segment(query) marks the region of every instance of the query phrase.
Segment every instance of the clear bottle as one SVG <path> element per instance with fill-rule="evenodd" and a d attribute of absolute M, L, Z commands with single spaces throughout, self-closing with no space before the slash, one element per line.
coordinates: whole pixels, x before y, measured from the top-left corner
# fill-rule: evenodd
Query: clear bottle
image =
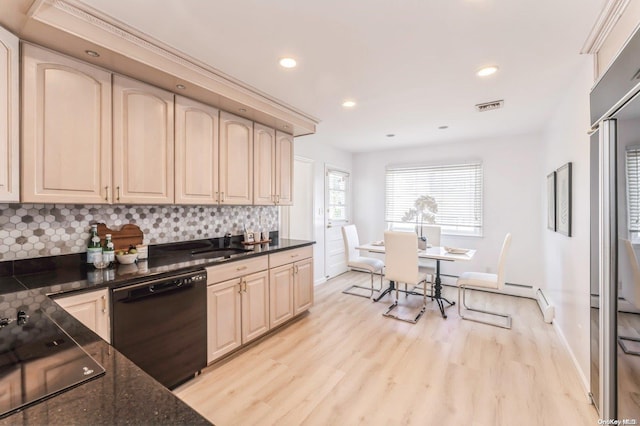
<path fill-rule="evenodd" d="M 87 251 L 87 263 L 92 264 L 102 256 L 102 248 L 100 244 L 100 240 L 97 229 L 97 224 L 91 224 L 90 236 Z"/>
<path fill-rule="evenodd" d="M 105 234 L 105 243 L 102 249 L 102 257 L 103 261 L 110 264 L 115 261 L 115 252 L 111 234 Z"/>

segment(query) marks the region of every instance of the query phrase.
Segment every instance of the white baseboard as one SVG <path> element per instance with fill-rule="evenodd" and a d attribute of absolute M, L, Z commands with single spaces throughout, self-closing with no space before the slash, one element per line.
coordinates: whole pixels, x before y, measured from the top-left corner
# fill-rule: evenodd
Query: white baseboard
<path fill-rule="evenodd" d="M 553 321 L 552 325 L 560 338 L 565 348 L 569 354 L 573 364 L 575 368 L 578 373 L 580 380 L 583 386 L 583 390 L 587 401 L 590 405 L 592 403 L 590 395 L 590 390 L 589 381 L 582 370 L 573 351 L 559 326 L 557 321 Z"/>
<path fill-rule="evenodd" d="M 325 283 L 327 281 L 326 277 L 323 277 L 319 279 L 314 281 L 314 286 L 315 286 Z"/>

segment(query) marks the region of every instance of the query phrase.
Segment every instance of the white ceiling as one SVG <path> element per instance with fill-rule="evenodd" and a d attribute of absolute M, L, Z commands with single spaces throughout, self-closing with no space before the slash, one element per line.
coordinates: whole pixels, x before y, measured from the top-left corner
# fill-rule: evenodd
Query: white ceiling
<path fill-rule="evenodd" d="M 541 130 L 573 75 L 586 60 L 578 54 L 606 0 L 218 0 L 81 0 L 86 4 L 321 120 L 316 135 L 303 137 L 305 142 L 318 141 L 356 152 L 468 139 L 527 133 Z M 504 98 L 504 109 L 479 113 L 475 111 L 475 104 Z M 501 68 L 496 75 L 482 79 L 474 74 L 479 67 L 496 64 Z M 292 70 L 282 69 L 277 62 L 281 56 L 294 56 L 300 65 Z M 351 110 L 343 109 L 341 102 L 351 97 L 359 103 Z"/>

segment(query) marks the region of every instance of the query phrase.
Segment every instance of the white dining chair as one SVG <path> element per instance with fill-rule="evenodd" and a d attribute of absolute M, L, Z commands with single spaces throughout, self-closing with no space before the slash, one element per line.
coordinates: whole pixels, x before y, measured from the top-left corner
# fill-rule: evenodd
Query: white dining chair
<path fill-rule="evenodd" d="M 374 258 L 362 256 L 356 248 L 360 245 L 357 230 L 355 224 L 347 225 L 342 228 L 342 233 L 345 249 L 347 265 L 350 268 L 367 272 L 370 274 L 370 286 L 369 288 L 355 284 L 342 291 L 343 293 L 362 297 L 372 298 L 375 291 L 381 291 L 383 286 L 384 272 L 384 268 L 385 264 L 382 260 Z M 374 274 L 380 274 L 380 289 L 374 288 Z M 359 289 L 370 290 L 370 295 L 363 294 L 354 290 L 355 288 Z"/>
<path fill-rule="evenodd" d="M 491 289 L 500 290 L 504 288 L 505 282 L 504 273 L 505 269 L 506 257 L 511 241 L 511 233 L 507 233 L 504 240 L 498 263 L 497 274 L 477 272 L 465 272 L 460 275 L 457 281 L 458 291 L 458 313 L 462 319 L 474 321 L 496 326 L 510 329 L 512 320 L 510 315 L 493 312 L 469 307 L 466 303 L 466 291 L 468 288 L 475 289 Z M 462 306 L 468 311 L 477 312 L 494 316 L 505 318 L 505 324 L 487 321 L 464 315 L 462 311 Z M 462 295 L 462 305 L 461 303 L 461 293 Z"/>
<path fill-rule="evenodd" d="M 417 238 L 414 232 L 385 231 L 384 235 L 385 253 L 385 275 L 387 279 L 394 282 L 395 292 L 395 299 L 393 303 L 383 315 L 388 317 L 415 324 L 419 320 L 426 310 L 427 296 L 427 277 L 419 272 L 418 263 L 418 243 Z M 400 283 L 405 283 L 405 289 L 404 291 L 407 295 L 416 293 L 407 290 L 407 285 L 416 286 L 422 283 L 423 287 L 423 304 L 418 314 L 410 317 L 401 317 L 392 312 L 398 308 L 398 299 Z"/>
<path fill-rule="evenodd" d="M 427 244 L 433 247 L 439 247 L 441 244 L 441 227 L 437 225 L 424 225 L 420 226 L 416 226 L 416 232 L 420 238 L 423 236 L 427 238 Z M 419 268 L 421 273 L 427 274 L 430 282 L 434 282 L 436 271 L 436 261 L 427 259 L 419 259 Z"/>

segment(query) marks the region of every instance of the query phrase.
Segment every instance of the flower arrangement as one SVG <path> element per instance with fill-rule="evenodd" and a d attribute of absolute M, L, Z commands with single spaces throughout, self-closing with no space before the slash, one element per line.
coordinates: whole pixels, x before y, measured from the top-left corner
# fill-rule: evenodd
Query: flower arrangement
<path fill-rule="evenodd" d="M 419 233 L 419 237 L 422 241 L 425 238 L 422 234 L 422 225 L 425 223 L 431 224 L 435 223 L 436 215 L 438 211 L 438 205 L 435 199 L 428 195 L 424 195 L 417 198 L 414 203 L 414 208 L 409 209 L 402 218 L 402 222 L 409 222 L 415 220 L 416 224 L 416 232 Z"/>

